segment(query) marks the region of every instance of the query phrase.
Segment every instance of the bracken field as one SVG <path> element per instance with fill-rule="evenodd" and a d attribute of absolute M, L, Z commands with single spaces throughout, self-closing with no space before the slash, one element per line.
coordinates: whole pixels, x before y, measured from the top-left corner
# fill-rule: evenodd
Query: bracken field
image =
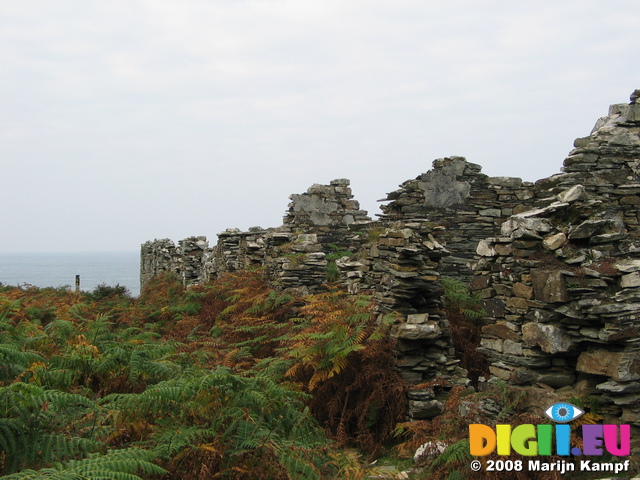
<path fill-rule="evenodd" d="M 394 342 L 387 334 L 395 316 L 380 314 L 369 297 L 354 297 L 329 284 L 325 292 L 294 299 L 269 286 L 258 272 L 223 275 L 211 283 L 186 289 L 173 276 L 158 277 L 147 285 L 138 299 L 130 297 L 124 287 L 101 285 L 91 292 L 75 292 L 66 288 L 0 287 L 0 480 L 12 479 L 344 479 L 377 478 L 499 478 L 499 472 L 471 472 L 467 427 L 470 421 L 458 413 L 461 400 L 471 405 L 487 397 L 497 404 L 510 423 L 543 423 L 544 419 L 516 411 L 519 397 L 503 385 L 482 394 L 463 388 L 434 383 L 426 386 L 446 394 L 446 412 L 431 421 L 405 422 L 407 386 L 394 369 Z M 483 359 L 475 353 L 479 314 L 460 285 L 448 285 L 446 298 L 461 360 L 473 380 L 483 373 Z M 415 448 L 429 441 L 446 443 L 447 449 L 413 463 Z M 512 472 L 512 478 L 560 479 L 556 472 L 542 472 L 532 477 Z M 484 420 L 474 411 L 475 421 Z"/>

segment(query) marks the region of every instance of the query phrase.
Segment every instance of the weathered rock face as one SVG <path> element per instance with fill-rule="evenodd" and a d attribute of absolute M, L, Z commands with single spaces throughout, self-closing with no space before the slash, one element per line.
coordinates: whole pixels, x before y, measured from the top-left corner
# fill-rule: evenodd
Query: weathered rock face
<path fill-rule="evenodd" d="M 481 293 L 487 314 L 481 348 L 491 360 L 491 374 L 517 385 L 545 384 L 556 389 L 572 389 L 579 384 L 581 394 L 599 395 L 609 416 L 640 426 L 640 202 L 640 94 L 635 91 L 629 104 L 613 105 L 588 137 L 577 139 L 560 173 L 532 184 L 516 178 L 485 176 L 479 167 L 458 156 L 434 160 L 432 170 L 402 184 L 399 189 L 386 196 L 379 221 L 371 221 L 352 196 L 348 180 L 334 180 L 328 185 L 314 185 L 304 194 L 293 195 L 282 226 L 274 229 L 228 230 L 220 234 L 217 246 L 209 248 L 204 237 L 192 237 L 175 244 L 168 240 L 158 240 L 142 245 L 141 283 L 164 271 L 174 272 L 187 284 L 202 282 L 222 272 L 263 266 L 274 284 L 299 295 L 322 289 L 329 271 L 353 294 L 364 293 L 374 296 L 383 311 L 397 311 L 400 316 L 391 333 L 398 341 L 397 367 L 408 382 L 418 384 L 438 377 L 464 384 L 466 380 L 453 355 L 449 325 L 442 309 L 440 275 L 470 280 L 471 288 Z M 438 413 L 442 405 L 427 389 L 409 393 L 411 417 L 428 418 Z M 335 260 L 335 249 L 350 254 Z"/>

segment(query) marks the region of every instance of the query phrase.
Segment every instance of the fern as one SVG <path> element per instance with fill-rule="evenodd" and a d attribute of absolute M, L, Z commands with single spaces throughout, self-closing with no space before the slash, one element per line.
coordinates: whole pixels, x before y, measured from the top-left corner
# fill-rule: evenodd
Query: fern
<path fill-rule="evenodd" d="M 212 433 L 207 426 L 195 425 L 186 425 L 182 424 L 178 425 L 169 420 L 161 420 L 157 423 L 164 428 L 158 430 L 152 437 L 153 441 L 156 445 L 154 451 L 158 457 L 171 459 L 175 457 L 186 449 L 199 444 Z"/>
<path fill-rule="evenodd" d="M 14 300 L 4 297 L 0 299 L 0 326 L 7 325 L 7 321 L 16 313 L 20 311 L 21 305 L 21 300 Z"/>
<path fill-rule="evenodd" d="M 472 458 L 470 454 L 469 440 L 465 438 L 448 446 L 432 463 L 429 469 L 430 473 L 441 466 L 447 466 L 449 470 L 454 466 L 460 466 L 464 464 L 466 465 Z"/>
<path fill-rule="evenodd" d="M 165 470 L 152 462 L 155 457 L 154 452 L 136 448 L 129 448 L 120 450 L 112 450 L 105 454 L 93 454 L 84 459 L 75 461 L 69 461 L 65 466 L 65 470 L 70 472 L 82 474 L 88 478 L 98 478 L 101 476 L 105 476 L 116 479 L 141 479 L 135 474 L 139 472 L 146 476 L 164 474 Z"/>
<path fill-rule="evenodd" d="M 268 378 L 247 378 L 234 375 L 227 369 L 217 369 L 201 376 L 162 382 L 139 394 L 109 395 L 102 404 L 113 412 L 116 425 L 129 425 L 143 418 L 154 418 L 158 426 L 164 427 L 151 437 L 155 444 L 154 451 L 159 457 L 170 459 L 169 466 L 192 462 L 210 455 L 223 460 L 227 470 L 240 467 L 238 462 L 244 462 L 261 451 L 270 458 L 278 459 L 270 468 L 286 468 L 279 459 L 297 455 L 299 451 L 306 451 L 310 457 L 319 461 L 312 452 L 325 443 L 324 436 L 301 401 L 302 395 L 279 385 Z"/>
<path fill-rule="evenodd" d="M 23 470 L 20 472 L 7 475 L 0 477 L 1 480 L 87 480 L 87 477 L 81 475 L 76 473 L 61 471 L 49 468 L 45 468 L 37 471 L 30 469 Z"/>
<path fill-rule="evenodd" d="M 479 297 L 469 291 L 467 285 L 458 280 L 447 278 L 442 278 L 442 283 L 445 290 L 445 304 L 448 309 L 457 309 L 467 320 L 475 322 L 486 316 L 487 314 L 481 305 L 481 301 Z"/>
<path fill-rule="evenodd" d="M 113 341 L 117 338 L 113 331 L 113 327 L 114 323 L 110 320 L 108 315 L 104 314 L 98 314 L 94 320 L 86 323 L 87 327 L 87 336 L 92 344 L 97 345 Z"/>
<path fill-rule="evenodd" d="M 96 405 L 84 396 L 53 390 L 46 390 L 36 386 L 22 383 L 15 383 L 9 386 L 0 388 L 0 396 L 3 400 L 0 405 L 0 452 L 6 455 L 4 473 L 11 473 L 17 470 L 21 464 L 31 465 L 48 463 L 64 458 L 71 458 L 99 449 L 102 444 L 93 438 L 82 436 L 82 427 L 90 424 L 90 417 L 95 413 Z"/>
<path fill-rule="evenodd" d="M 104 454 L 93 454 L 81 460 L 72 460 L 58 464 L 52 468 L 45 468 L 37 471 L 29 469 L 16 473 L 0 477 L 1 480 L 54 480 L 143 480 L 144 477 L 139 476 L 138 472 L 146 477 L 150 475 L 161 475 L 167 473 L 164 469 L 152 463 L 155 456 L 152 452 L 135 448 L 119 450 L 114 450 Z"/>
<path fill-rule="evenodd" d="M 44 331 L 53 339 L 56 344 L 61 345 L 65 344 L 69 339 L 77 333 L 76 326 L 70 320 L 56 319 L 44 327 Z"/>
<path fill-rule="evenodd" d="M 285 373 L 285 378 L 300 382 L 307 391 L 314 395 L 310 403 L 312 412 L 333 434 L 339 442 L 345 444 L 357 440 L 358 445 L 374 452 L 382 447 L 382 443 L 391 438 L 393 427 L 405 412 L 404 383 L 392 368 L 392 350 L 387 331 L 396 318 L 392 315 L 379 315 L 370 298 L 365 296 L 353 297 L 339 290 L 332 291 L 306 298 L 307 302 L 299 311 L 300 318 L 292 319 L 292 331 L 298 332 L 282 341 L 281 353 L 291 366 Z"/>
<path fill-rule="evenodd" d="M 375 324 L 376 315 L 373 309 L 373 305 L 368 297 L 359 297 L 354 301 L 341 292 L 331 292 L 314 297 L 314 301 L 301 309 L 301 314 L 309 317 L 313 321 L 300 334 L 293 336 L 287 355 L 306 366 L 312 368 L 314 372 L 306 387 L 311 391 L 320 383 L 337 375 L 348 365 L 348 357 L 364 349 L 367 344 L 384 338 L 392 317 L 387 317 L 379 324 Z M 295 363 L 287 375 L 292 376 L 301 370 Z"/>
<path fill-rule="evenodd" d="M 9 344 L 0 344 L 0 382 L 7 383 L 14 380 L 29 368 L 29 366 L 35 363 L 42 363 L 45 359 L 36 352 L 22 350 L 17 346 Z"/>
<path fill-rule="evenodd" d="M 163 382 L 148 388 L 143 392 L 139 394 L 132 393 L 128 394 L 111 394 L 100 400 L 100 404 L 115 412 L 119 412 L 126 417 L 135 416 L 144 416 L 166 414 L 175 409 L 181 402 L 185 393 L 184 384 L 182 380 L 171 381 Z"/>
<path fill-rule="evenodd" d="M 169 478 L 325 478 L 333 468 L 326 454 L 332 447 L 314 414 L 339 441 L 368 446 L 381 443 L 403 407 L 404 388 L 391 368 L 390 344 L 386 332 L 393 317 L 380 317 L 369 298 L 349 296 L 337 291 L 295 300 L 268 286 L 259 272 L 221 276 L 215 283 L 188 290 L 167 277 L 151 283 L 138 301 L 119 297 L 92 298 L 58 290 L 0 291 L 0 376 L 0 472 L 15 478 L 134 479 L 166 474 L 153 465 L 156 457 Z M 224 361 L 230 368 L 213 368 Z M 216 334 L 215 340 L 201 332 Z"/>

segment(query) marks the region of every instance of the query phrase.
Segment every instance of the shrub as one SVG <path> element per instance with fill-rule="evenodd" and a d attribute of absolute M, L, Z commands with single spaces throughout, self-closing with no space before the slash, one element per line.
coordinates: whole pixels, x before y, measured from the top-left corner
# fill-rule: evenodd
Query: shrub
<path fill-rule="evenodd" d="M 85 294 L 90 298 L 95 301 L 110 297 L 122 297 L 127 298 L 131 297 L 130 291 L 126 286 L 122 286 L 118 284 L 114 286 L 109 286 L 103 283 L 94 288 L 92 292 Z"/>

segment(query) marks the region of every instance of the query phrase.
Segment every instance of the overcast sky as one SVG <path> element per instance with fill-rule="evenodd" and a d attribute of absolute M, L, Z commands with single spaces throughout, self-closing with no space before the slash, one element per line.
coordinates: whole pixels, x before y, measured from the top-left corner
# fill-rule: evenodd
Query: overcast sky
<path fill-rule="evenodd" d="M 205 235 L 212 241 L 227 227 L 280 226 L 292 193 L 301 193 L 314 183 L 325 184 L 336 178 L 350 178 L 355 197 L 372 217 L 379 212 L 379 200 L 403 182 L 429 170 L 434 159 L 452 155 L 464 156 L 492 176 L 516 176 L 532 182 L 558 172 L 576 137 L 586 136 L 611 103 L 628 103 L 630 93 L 640 86 L 640 2 L 636 0 L 435 1 L 425 0 L 112 0 L 0 1 L 0 252 L 93 251 L 136 251 L 145 240 Z"/>

